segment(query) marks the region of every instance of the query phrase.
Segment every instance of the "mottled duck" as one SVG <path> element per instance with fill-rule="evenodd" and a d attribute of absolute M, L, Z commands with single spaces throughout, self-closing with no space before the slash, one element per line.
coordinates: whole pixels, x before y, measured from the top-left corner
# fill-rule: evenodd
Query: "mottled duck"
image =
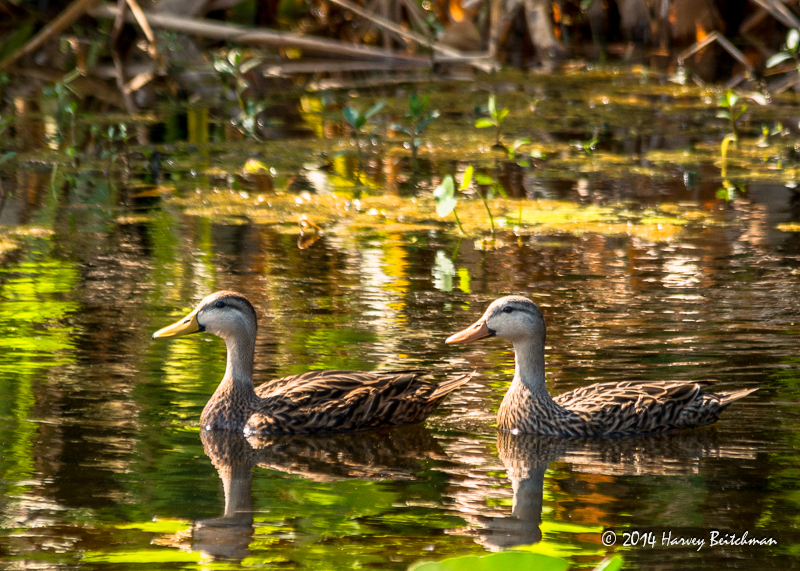
<path fill-rule="evenodd" d="M 367 372 L 330 370 L 309 372 L 270 381 L 255 387 L 252 380 L 257 328 L 257 314 L 251 303 L 242 295 L 228 291 L 221 291 L 205 297 L 194 311 L 181 320 L 154 333 L 153 338 L 174 337 L 199 332 L 208 332 L 225 340 L 227 348 L 227 367 L 219 386 L 203 410 L 200 420 L 202 428 L 242 431 L 246 434 L 287 434 L 359 431 L 419 423 L 426 419 L 449 393 L 468 381 L 471 374 L 437 384 L 433 384 L 420 379 L 425 371 Z"/>
<path fill-rule="evenodd" d="M 515 350 L 515 373 L 511 384 L 499 408 L 497 420 L 499 429 L 508 432 L 573 437 L 607 437 L 654 434 L 700 427 L 715 422 L 722 411 L 735 401 L 748 395 L 758 389 L 744 389 L 728 392 L 711 393 L 702 391 L 711 381 L 628 381 L 599 383 L 579 388 L 552 398 L 545 385 L 545 321 L 537 305 L 526 297 L 508 296 L 494 301 L 479 320 L 469 327 L 449 337 L 446 343 L 460 343 L 495 336 L 510 340 Z"/>

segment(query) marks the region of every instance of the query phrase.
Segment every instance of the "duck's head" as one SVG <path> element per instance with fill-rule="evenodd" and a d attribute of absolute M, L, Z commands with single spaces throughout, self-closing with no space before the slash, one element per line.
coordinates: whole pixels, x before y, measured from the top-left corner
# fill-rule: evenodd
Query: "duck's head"
<path fill-rule="evenodd" d="M 180 336 L 198 332 L 207 332 L 218 336 L 222 338 L 235 337 L 245 334 L 254 338 L 257 328 L 257 317 L 256 312 L 251 303 L 243 295 L 230 291 L 220 291 L 205 297 L 190 314 L 173 324 L 163 328 L 153 334 L 154 339 Z"/>
<path fill-rule="evenodd" d="M 540 339 L 544 341 L 546 331 L 544 318 L 539 308 L 533 301 L 521 296 L 508 296 L 496 300 L 487 309 L 481 318 L 472 325 L 465 329 L 448 337 L 446 343 L 462 343 L 493 336 L 501 337 L 515 342 L 527 340 Z"/>

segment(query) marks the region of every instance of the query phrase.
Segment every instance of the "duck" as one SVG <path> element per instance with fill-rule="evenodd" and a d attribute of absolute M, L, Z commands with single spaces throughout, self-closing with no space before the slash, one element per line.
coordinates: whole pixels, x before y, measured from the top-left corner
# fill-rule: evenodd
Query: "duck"
<path fill-rule="evenodd" d="M 269 381 L 255 388 L 253 378 L 258 313 L 244 295 L 230 291 L 219 291 L 206 297 L 184 318 L 155 332 L 152 339 L 170 338 L 196 333 L 206 332 L 224 339 L 227 349 L 227 363 L 223 378 L 201 414 L 200 425 L 206 430 L 225 430 L 240 431 L 247 435 L 298 434 L 329 432 L 352 432 L 420 423 L 428 417 L 445 397 L 469 380 L 470 374 L 435 384 L 420 379 L 427 371 L 411 370 L 387 372 L 373 372 L 330 370 L 316 370 Z"/>
<path fill-rule="evenodd" d="M 545 347 L 546 329 L 543 314 L 534 302 L 524 296 L 507 296 L 496 300 L 489 305 L 482 317 L 470 326 L 446 339 L 447 344 L 464 343 L 490 337 L 498 337 L 512 341 L 515 353 L 515 374 L 497 413 L 497 428 L 504 432 L 578 438 L 635 436 L 671 432 L 701 427 L 717 421 L 721 412 L 736 401 L 753 393 L 757 388 L 714 393 L 703 391 L 714 381 L 626 381 L 597 383 L 551 397 L 547 389 L 545 379 Z"/>

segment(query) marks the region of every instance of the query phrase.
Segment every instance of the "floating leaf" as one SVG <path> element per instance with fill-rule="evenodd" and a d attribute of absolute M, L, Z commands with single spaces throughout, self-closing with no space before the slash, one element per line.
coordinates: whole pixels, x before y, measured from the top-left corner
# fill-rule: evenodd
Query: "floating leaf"
<path fill-rule="evenodd" d="M 462 192 L 469 188 L 473 177 L 473 173 L 474 169 L 472 165 L 469 165 L 465 170 L 460 187 L 460 189 Z"/>
<path fill-rule="evenodd" d="M 514 551 L 507 551 L 486 556 L 466 556 L 447 559 L 435 562 L 422 562 L 412 566 L 408 571 L 506 571 L 510 569 L 545 571 L 566 571 L 570 564 L 563 559 L 535 553 Z"/>

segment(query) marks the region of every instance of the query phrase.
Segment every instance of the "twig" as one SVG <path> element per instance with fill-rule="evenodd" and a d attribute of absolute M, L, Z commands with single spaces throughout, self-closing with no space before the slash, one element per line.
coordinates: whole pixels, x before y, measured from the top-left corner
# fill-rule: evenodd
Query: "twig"
<path fill-rule="evenodd" d="M 493 64 L 477 59 L 466 57 L 462 52 L 436 42 L 432 42 L 427 38 L 419 34 L 404 29 L 393 22 L 369 12 L 347 0 L 330 0 L 331 3 L 338 5 L 358 15 L 371 21 L 381 28 L 392 32 L 406 41 L 412 40 L 439 53 L 449 56 L 463 57 L 465 62 L 485 72 L 491 72 L 493 68 Z"/>
<path fill-rule="evenodd" d="M 63 12 L 47 25 L 33 38 L 26 44 L 9 56 L 0 62 L 0 70 L 3 70 L 15 62 L 20 58 L 38 49 L 49 39 L 53 36 L 59 33 L 68 27 L 100 0 L 74 0 Z"/>
<path fill-rule="evenodd" d="M 116 44 L 123 25 L 127 5 L 125 0 L 118 0 L 118 9 L 119 13 L 114 23 L 109 40 L 109 47 L 116 73 L 115 74 L 116 83 L 125 104 L 126 111 L 131 115 L 135 115 L 137 111 L 136 106 L 130 94 L 126 89 L 124 71 L 121 57 L 117 49 Z"/>
<path fill-rule="evenodd" d="M 247 44 L 262 45 L 280 48 L 294 47 L 311 52 L 350 57 L 357 59 L 377 59 L 394 60 L 417 63 L 421 67 L 430 67 L 430 63 L 427 59 L 369 46 L 360 46 L 330 39 L 310 37 L 300 34 L 247 27 L 208 20 L 186 18 L 151 12 L 145 12 L 148 23 L 153 27 L 175 30 L 204 37 Z M 119 12 L 116 8 L 100 4 L 88 12 L 94 18 L 115 18 Z M 129 15 L 125 21 L 132 21 L 133 17 Z"/>

